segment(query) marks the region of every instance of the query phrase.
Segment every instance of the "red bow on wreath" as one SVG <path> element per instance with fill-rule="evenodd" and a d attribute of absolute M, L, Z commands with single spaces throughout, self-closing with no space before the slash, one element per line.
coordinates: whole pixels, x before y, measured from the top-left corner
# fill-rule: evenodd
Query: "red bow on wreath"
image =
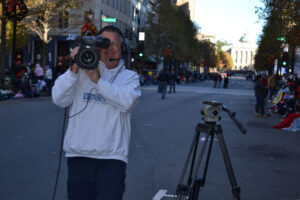
<path fill-rule="evenodd" d="M 88 30 L 91 34 L 92 35 L 97 35 L 97 27 L 91 22 L 89 22 L 85 21 L 84 26 L 82 30 L 82 35 L 86 35 L 85 34 Z"/>
<path fill-rule="evenodd" d="M 23 0 L 8 0 L 7 4 L 7 8 L 5 12 L 6 17 L 10 20 L 14 20 L 16 19 L 18 21 L 22 20 L 26 15 L 28 11 L 26 5 Z M 16 12 L 14 12 L 15 10 L 16 8 Z"/>

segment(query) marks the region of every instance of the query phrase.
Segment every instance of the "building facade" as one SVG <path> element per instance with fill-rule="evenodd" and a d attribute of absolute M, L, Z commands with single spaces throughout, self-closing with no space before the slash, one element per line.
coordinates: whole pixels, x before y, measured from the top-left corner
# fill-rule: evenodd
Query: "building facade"
<path fill-rule="evenodd" d="M 176 5 L 182 9 L 190 18 L 194 23 L 195 19 L 195 0 L 177 0 Z"/>
<path fill-rule="evenodd" d="M 213 35 L 206 34 L 204 33 L 198 32 L 197 37 L 197 39 L 201 41 L 202 40 L 209 40 L 211 43 L 216 44 L 217 40 L 215 36 Z"/>
<path fill-rule="evenodd" d="M 58 20 L 59 20 L 61 26 L 59 27 L 58 34 L 50 36 L 53 38 L 47 46 L 47 54 L 46 63 L 52 68 L 56 66 L 60 63 L 67 65 L 67 57 L 69 54 L 72 46 L 76 37 L 80 35 L 87 15 L 92 14 L 94 24 L 98 30 L 107 25 L 113 25 L 117 27 L 125 34 L 126 32 L 131 33 L 132 38 L 125 38 L 129 51 L 135 48 L 138 37 L 138 31 L 142 29 L 145 25 L 147 17 L 148 5 L 148 0 L 89 0 L 84 2 L 83 6 L 78 9 L 68 11 L 68 16 L 59 16 Z M 41 63 L 41 48 L 42 42 L 39 37 L 32 33 L 28 44 L 24 49 L 22 53 L 23 63 Z M 75 20 L 79 25 L 73 29 L 69 29 L 69 25 L 73 23 Z M 130 65 L 130 57 L 124 59 Z M 74 13 L 76 13 L 76 18 L 71 16 L 75 16 Z"/>
<path fill-rule="evenodd" d="M 229 52 L 231 55 L 234 65 L 232 69 L 235 70 L 250 70 L 254 69 L 254 60 L 257 49 L 258 46 L 253 42 L 248 40 L 247 36 L 245 33 L 240 39 L 239 41 L 228 46 L 223 47 L 223 50 Z"/>

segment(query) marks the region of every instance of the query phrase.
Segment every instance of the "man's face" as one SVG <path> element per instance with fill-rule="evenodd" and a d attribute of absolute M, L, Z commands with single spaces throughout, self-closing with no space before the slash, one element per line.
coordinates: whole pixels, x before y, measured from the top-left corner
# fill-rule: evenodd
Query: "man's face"
<path fill-rule="evenodd" d="M 118 66 L 119 60 L 110 61 L 109 59 L 120 59 L 122 55 L 122 52 L 121 47 L 122 43 L 121 38 L 118 33 L 114 32 L 112 32 L 104 31 L 101 35 L 102 37 L 107 38 L 110 40 L 110 45 L 108 49 L 103 49 L 99 48 L 100 52 L 100 60 L 105 64 L 108 69 L 112 69 Z"/>

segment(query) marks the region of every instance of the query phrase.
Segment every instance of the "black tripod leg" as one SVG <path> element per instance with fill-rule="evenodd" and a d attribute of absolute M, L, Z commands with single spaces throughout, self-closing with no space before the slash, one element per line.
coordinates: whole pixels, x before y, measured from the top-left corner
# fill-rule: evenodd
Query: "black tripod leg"
<path fill-rule="evenodd" d="M 194 175 L 193 177 L 194 183 L 192 183 L 192 187 L 190 196 L 189 200 L 197 200 L 198 198 L 199 193 L 201 185 L 202 186 L 204 186 L 206 178 L 207 170 L 208 170 L 208 166 L 210 159 L 211 152 L 214 139 L 214 131 L 213 129 L 209 129 L 209 132 L 208 132 L 201 150 L 200 155 L 198 160 L 197 165 L 195 169 Z M 204 172 L 202 177 L 197 178 L 198 171 L 200 167 L 201 162 L 203 157 L 206 146 L 210 136 L 209 150 L 208 148 L 208 150 L 205 165 Z"/>
<path fill-rule="evenodd" d="M 195 134 L 191 145 L 188 153 L 187 158 L 185 162 L 184 168 L 181 175 L 179 182 L 178 186 L 177 184 L 176 194 L 179 196 L 183 195 L 184 196 L 188 194 L 189 192 L 189 188 L 191 187 L 191 183 L 190 179 L 192 172 L 195 160 L 195 155 L 197 151 L 198 143 L 200 135 L 200 131 L 196 128 Z M 193 157 L 192 158 L 189 176 L 187 180 L 187 185 L 184 185 L 183 183 L 186 173 L 187 169 L 191 159 L 192 153 L 193 155 Z M 197 128 L 199 126 L 198 124 Z M 179 199 L 181 199 L 180 196 Z"/>
<path fill-rule="evenodd" d="M 203 185 L 204 185 L 206 178 L 207 171 L 210 158 L 212 147 L 214 139 L 214 134 L 215 136 L 214 132 L 210 133 L 211 135 L 211 139 L 208 151 L 207 156 L 206 162 L 203 175 Z"/>
<path fill-rule="evenodd" d="M 192 176 L 194 169 L 195 161 L 197 153 L 198 146 L 199 142 L 200 132 L 198 131 L 196 131 L 196 135 L 194 144 L 193 153 L 193 154 L 190 167 L 190 172 L 188 178 L 188 185 L 191 185 L 192 183 Z"/>
<path fill-rule="evenodd" d="M 237 182 L 235 176 L 232 166 L 229 156 L 227 148 L 223 135 L 222 129 L 220 125 L 218 125 L 217 131 L 217 135 L 220 147 L 225 164 L 229 178 L 232 189 L 233 197 L 239 200 L 240 198 L 240 187 L 237 186 Z"/>

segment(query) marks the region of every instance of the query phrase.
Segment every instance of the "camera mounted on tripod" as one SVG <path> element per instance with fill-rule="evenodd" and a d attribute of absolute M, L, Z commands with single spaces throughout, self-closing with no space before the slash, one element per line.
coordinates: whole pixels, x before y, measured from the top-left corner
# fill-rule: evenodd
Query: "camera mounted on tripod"
<path fill-rule="evenodd" d="M 82 37 L 80 36 L 75 39 L 76 46 L 81 46 L 78 52 L 73 61 L 70 57 L 72 63 L 76 63 L 81 68 L 85 69 L 94 70 L 98 65 L 100 57 L 100 54 L 97 48 L 98 47 L 105 49 L 109 48 L 110 44 L 110 40 L 99 35 L 95 36 L 89 36 L 87 35 Z"/>
<path fill-rule="evenodd" d="M 187 156 L 181 176 L 179 182 L 177 186 L 176 193 L 175 197 L 179 200 L 198 200 L 200 189 L 202 187 L 205 185 L 206 178 L 215 135 L 217 136 L 217 140 L 223 157 L 229 179 L 230 185 L 231 183 L 233 197 L 238 200 L 240 200 L 240 187 L 238 186 L 230 159 L 228 150 L 225 141 L 223 134 L 223 129 L 220 123 L 215 123 L 221 120 L 220 113 L 221 110 L 225 111 L 233 121 L 241 132 L 245 134 L 247 131 L 236 118 L 236 113 L 231 111 L 221 103 L 216 101 L 203 101 L 204 106 L 201 112 L 204 122 L 198 123 L 195 130 L 195 134 Z M 200 139 L 203 139 L 200 136 L 201 133 L 205 135 L 205 138 L 202 144 L 202 148 L 198 149 Z M 201 162 L 203 161 L 205 155 L 206 157 L 205 163 L 203 166 L 204 169 L 200 171 Z"/>
<path fill-rule="evenodd" d="M 203 116 L 203 120 L 207 123 L 215 123 L 221 120 L 220 111 L 222 110 L 228 113 L 229 116 L 233 121 L 242 133 L 245 134 L 247 131 L 236 118 L 236 114 L 235 112 L 231 112 L 228 108 L 221 103 L 216 101 L 203 101 L 204 106 L 202 111 L 201 109 L 201 113 Z"/>
<path fill-rule="evenodd" d="M 203 120 L 206 122 L 216 122 L 221 120 L 220 112 L 222 109 L 222 103 L 220 103 L 216 101 L 204 101 L 203 104 L 204 104 L 203 111 L 202 109 L 201 113 L 203 116 Z"/>

